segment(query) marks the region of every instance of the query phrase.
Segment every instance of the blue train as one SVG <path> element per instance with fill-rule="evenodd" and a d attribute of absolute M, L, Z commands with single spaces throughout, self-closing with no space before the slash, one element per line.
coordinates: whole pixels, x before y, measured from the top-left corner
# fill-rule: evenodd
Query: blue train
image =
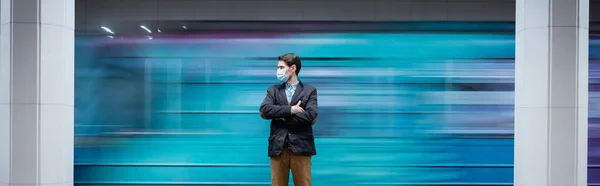
<path fill-rule="evenodd" d="M 269 167 L 266 149 L 269 123 L 258 116 L 258 108 L 268 86 L 275 84 L 276 56 L 292 51 L 302 57 L 303 63 L 300 79 L 319 88 L 319 120 L 314 127 L 319 154 L 313 158 L 313 179 L 315 185 L 513 185 L 513 168 L 514 38 L 514 23 L 303 23 L 288 23 L 288 27 L 250 21 L 230 30 L 208 30 L 190 33 L 152 35 L 132 35 L 108 38 L 80 36 L 76 37 L 75 185 L 270 185 Z M 590 34 L 590 167 L 589 171 L 590 183 L 600 183 L 600 146 L 599 115 L 600 37 Z"/>

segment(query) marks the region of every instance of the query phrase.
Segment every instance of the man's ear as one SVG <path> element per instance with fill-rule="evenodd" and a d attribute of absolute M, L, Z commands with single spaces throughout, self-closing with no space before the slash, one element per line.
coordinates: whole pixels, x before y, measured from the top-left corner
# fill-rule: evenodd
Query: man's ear
<path fill-rule="evenodd" d="M 295 64 L 291 66 L 290 67 L 290 71 L 291 69 L 294 74 L 296 71 L 296 65 Z"/>

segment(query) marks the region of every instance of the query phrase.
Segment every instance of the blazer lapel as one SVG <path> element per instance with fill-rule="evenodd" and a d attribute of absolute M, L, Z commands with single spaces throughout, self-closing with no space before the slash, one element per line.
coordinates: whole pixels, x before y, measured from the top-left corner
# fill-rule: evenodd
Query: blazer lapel
<path fill-rule="evenodd" d="M 279 103 L 282 104 L 280 103 L 286 104 L 288 103 L 286 94 L 285 89 L 286 86 L 284 82 L 283 84 L 280 85 L 278 93 L 279 99 L 279 100 L 283 100 L 283 101 Z"/>
<path fill-rule="evenodd" d="M 303 86 L 301 82 L 299 82 L 295 90 L 295 92 L 292 98 L 291 104 L 289 105 L 293 105 L 292 104 L 294 105 L 297 104 L 299 98 L 302 92 L 303 88 Z M 285 91 L 284 92 L 285 94 Z"/>

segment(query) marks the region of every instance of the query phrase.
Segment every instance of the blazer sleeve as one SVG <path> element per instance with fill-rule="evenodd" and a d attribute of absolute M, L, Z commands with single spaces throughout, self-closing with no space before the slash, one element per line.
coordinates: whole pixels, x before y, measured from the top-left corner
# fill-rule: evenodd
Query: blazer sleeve
<path fill-rule="evenodd" d="M 274 86 L 267 89 L 267 93 L 260 107 L 260 114 L 263 119 L 270 119 L 283 118 L 287 117 L 291 115 L 291 106 L 283 105 L 275 105 L 275 98 L 276 94 L 275 94 L 277 91 L 275 86 Z"/>
<path fill-rule="evenodd" d="M 318 105 L 317 92 L 317 88 L 313 89 L 309 95 L 308 101 L 307 101 L 305 109 L 304 107 L 304 112 L 295 114 L 289 117 L 288 118 L 289 123 L 293 125 L 312 125 L 316 123 L 316 121 L 318 114 Z"/>

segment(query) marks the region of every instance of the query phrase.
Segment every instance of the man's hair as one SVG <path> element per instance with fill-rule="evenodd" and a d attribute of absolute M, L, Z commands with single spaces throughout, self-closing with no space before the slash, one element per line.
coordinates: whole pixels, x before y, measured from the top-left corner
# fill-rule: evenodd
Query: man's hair
<path fill-rule="evenodd" d="M 283 61 L 287 66 L 291 67 L 292 65 L 296 65 L 296 75 L 298 75 L 301 69 L 301 62 L 300 58 L 296 55 L 292 53 L 288 53 L 280 56 L 278 58 L 279 61 Z"/>

